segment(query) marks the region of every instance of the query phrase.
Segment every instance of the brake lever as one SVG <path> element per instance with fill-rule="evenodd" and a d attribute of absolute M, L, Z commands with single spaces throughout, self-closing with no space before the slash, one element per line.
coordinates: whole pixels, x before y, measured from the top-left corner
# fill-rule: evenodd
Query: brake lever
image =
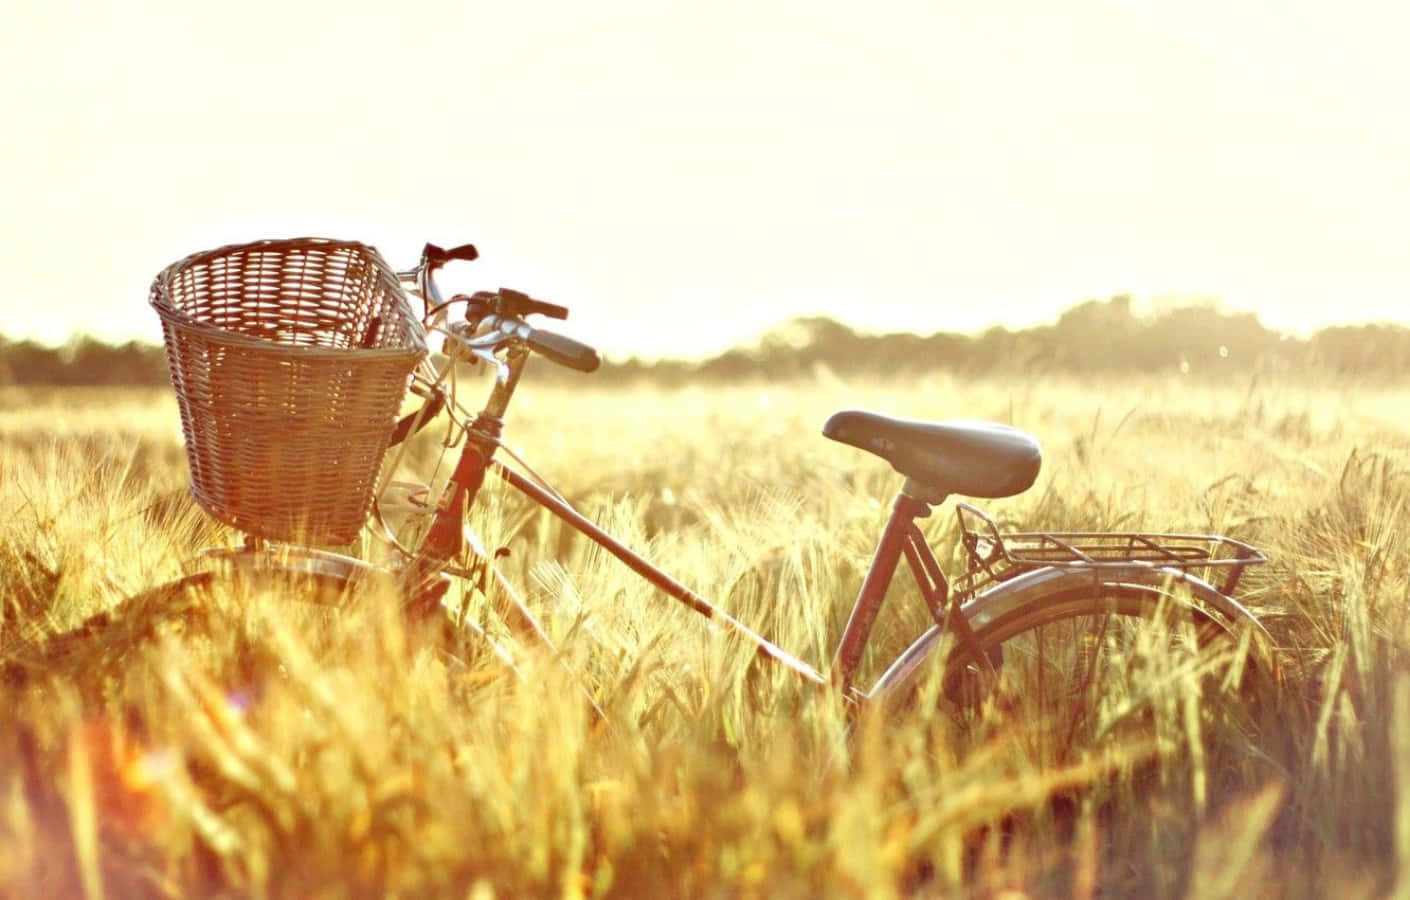
<path fill-rule="evenodd" d="M 499 343 L 513 336 L 505 331 L 499 323 L 495 323 L 489 331 L 483 334 L 477 333 L 484 316 L 480 316 L 462 325 L 452 324 L 446 329 L 449 333 L 444 351 L 455 359 L 473 366 L 484 361 L 501 381 L 508 377 L 508 367 L 494 352 Z"/>
<path fill-rule="evenodd" d="M 499 303 L 499 310 L 502 314 L 516 318 L 520 318 L 532 314 L 539 314 L 550 318 L 562 320 L 567 319 L 569 311 L 566 307 L 537 300 L 522 292 L 507 288 L 502 288 L 498 291 Z"/>
<path fill-rule="evenodd" d="M 490 350 L 478 348 L 472 348 L 470 352 L 479 360 L 483 361 L 495 372 L 497 381 L 502 382 L 507 381 L 509 374 L 509 366 Z"/>
<path fill-rule="evenodd" d="M 498 297 L 497 293 L 486 291 L 478 291 L 471 295 L 456 294 L 444 305 L 448 306 L 455 303 L 464 303 L 464 321 L 474 323 L 497 311 Z"/>

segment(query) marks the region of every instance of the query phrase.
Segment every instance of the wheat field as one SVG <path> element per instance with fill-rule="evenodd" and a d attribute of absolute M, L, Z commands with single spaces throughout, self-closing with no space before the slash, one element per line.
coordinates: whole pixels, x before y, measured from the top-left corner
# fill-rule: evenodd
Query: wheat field
<path fill-rule="evenodd" d="M 821 370 L 788 382 L 665 388 L 526 379 L 507 418 L 506 439 L 586 513 L 752 627 L 814 664 L 826 665 L 900 480 L 882 461 L 819 437 L 819 425 L 836 408 L 867 408 L 906 417 L 996 419 L 1033 432 L 1045 446 L 1044 472 L 1025 495 L 985 505 L 1005 523 L 1022 528 L 1218 531 L 1262 546 L 1271 560 L 1240 594 L 1272 633 L 1283 684 L 1260 698 L 1253 726 L 1200 717 L 1195 695 L 1179 695 L 1145 740 L 1098 743 L 1057 767 L 1033 751 L 1045 737 L 1024 721 L 963 722 L 926 703 L 851 723 L 836 698 L 768 666 L 491 479 L 472 520 L 557 644 L 553 655 L 514 643 L 483 608 L 475 613 L 515 654 L 511 668 L 483 644 L 407 623 L 393 598 L 365 592 L 332 611 L 274 592 L 217 593 L 175 620 L 120 601 L 188 572 L 199 549 L 239 541 L 188 502 L 179 422 L 170 392 L 82 390 L 0 392 L 0 642 L 6 727 L 0 733 L 0 893 L 12 896 L 522 897 L 1101 896 L 1410 897 L 1410 543 L 1395 537 L 1410 498 L 1410 394 L 1401 388 L 1320 379 L 1211 383 L 1182 377 L 853 380 Z M 911 592 L 898 588 L 862 664 L 872 677 L 927 619 Z M 944 562 L 954 543 L 949 506 L 922 523 Z M 109 623 L 79 642 L 61 636 L 104 609 Z M 435 450 L 428 433 L 413 458 Z"/>

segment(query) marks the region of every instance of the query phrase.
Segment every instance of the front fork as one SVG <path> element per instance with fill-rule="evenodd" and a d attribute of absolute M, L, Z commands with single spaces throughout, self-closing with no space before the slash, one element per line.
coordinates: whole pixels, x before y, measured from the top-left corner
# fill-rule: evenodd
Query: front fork
<path fill-rule="evenodd" d="M 453 470 L 450 480 L 442 494 L 425 537 L 404 574 L 408 592 L 411 596 L 410 611 L 419 617 L 436 614 L 450 583 L 443 575 L 443 569 L 462 555 L 465 545 L 464 531 L 466 512 L 473 504 L 484 482 L 487 469 L 498 445 L 503 425 L 503 416 L 518 384 L 528 357 L 528 349 L 511 346 L 496 375 L 496 384 L 484 409 L 474 420 L 467 432 L 466 441 Z"/>

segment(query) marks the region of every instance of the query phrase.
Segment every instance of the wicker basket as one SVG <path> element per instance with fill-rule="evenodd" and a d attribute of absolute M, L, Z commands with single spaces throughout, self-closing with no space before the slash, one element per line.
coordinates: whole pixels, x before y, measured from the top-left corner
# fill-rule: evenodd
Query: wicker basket
<path fill-rule="evenodd" d="M 392 427 L 413 369 L 426 353 L 425 336 L 395 275 L 375 249 L 359 243 L 308 238 L 233 245 L 189 256 L 164 269 L 153 282 L 150 301 L 161 317 L 171 379 L 179 401 L 194 498 L 212 517 L 255 536 L 315 544 L 341 544 L 353 540 L 367 517 Z"/>

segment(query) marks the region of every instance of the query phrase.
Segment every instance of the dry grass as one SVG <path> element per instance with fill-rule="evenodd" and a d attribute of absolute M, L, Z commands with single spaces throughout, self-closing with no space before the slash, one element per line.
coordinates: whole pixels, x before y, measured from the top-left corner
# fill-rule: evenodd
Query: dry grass
<path fill-rule="evenodd" d="M 162 628 L 135 612 L 116 616 L 99 643 L 51 639 L 138 590 L 178 577 L 199 547 L 232 539 L 183 500 L 184 465 L 173 403 L 166 393 L 53 392 L 0 394 L 0 642 L 8 723 L 0 737 L 0 892 L 18 896 L 735 896 L 894 895 L 1381 896 L 1410 889 L 1410 544 L 1394 538 L 1410 497 L 1410 436 L 1403 392 L 1349 385 L 1195 384 L 1175 379 L 969 383 L 940 375 L 905 385 L 840 381 L 823 372 L 793 384 L 671 390 L 524 385 L 506 434 L 583 509 L 786 648 L 819 663 L 829 656 L 899 479 L 881 463 L 816 436 L 833 409 L 866 406 L 907 416 L 992 418 L 1017 423 L 1043 439 L 1048 464 L 1031 492 L 990 508 L 1017 526 L 1086 529 L 1139 526 L 1226 531 L 1263 546 L 1273 560 L 1245 595 L 1273 633 L 1288 682 L 1252 738 L 1176 699 L 1148 740 L 1100 745 L 1060 768 L 1037 764 L 1022 722 L 976 730 L 923 710 L 850 730 L 836 703 L 766 666 L 495 485 L 476 520 L 562 648 L 559 658 L 523 652 L 517 679 L 484 648 L 408 627 L 389 596 L 356 596 L 336 615 L 270 593 L 217 594 Z M 865 666 L 873 673 L 925 617 L 895 604 L 884 616 Z M 938 546 L 948 546 L 950 517 L 926 523 Z M 610 714 L 611 727 L 593 723 L 584 689 Z"/>

